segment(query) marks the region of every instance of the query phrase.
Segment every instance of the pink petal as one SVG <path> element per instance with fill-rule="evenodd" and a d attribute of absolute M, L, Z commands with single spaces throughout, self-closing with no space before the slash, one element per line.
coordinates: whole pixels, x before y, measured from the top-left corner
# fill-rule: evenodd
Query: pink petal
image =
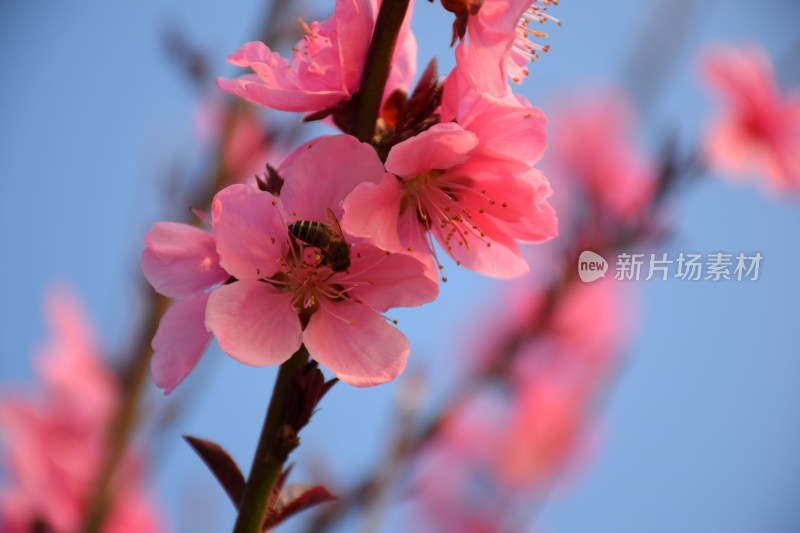
<path fill-rule="evenodd" d="M 473 238 L 468 241 L 469 248 L 452 240 L 448 243 L 441 236 L 441 232 L 437 232 L 436 236 L 439 243 L 449 254 L 463 266 L 478 273 L 501 279 L 509 279 L 523 276 L 529 272 L 529 267 L 515 241 L 493 221 L 489 217 L 477 213 L 473 213 L 472 223 L 479 227 L 485 234 L 482 241 Z"/>
<path fill-rule="evenodd" d="M 473 133 L 464 130 L 460 125 L 453 123 L 436 125 L 422 133 L 392 147 L 385 164 L 387 170 L 397 175 L 407 179 L 435 170 L 442 170 L 450 168 L 466 161 L 470 153 L 478 144 L 478 137 Z"/>
<path fill-rule="evenodd" d="M 478 14 L 478 21 L 481 27 L 492 32 L 506 34 L 513 32 L 524 13 L 533 4 L 532 0 L 485 0 Z"/>
<path fill-rule="evenodd" d="M 202 291 L 230 277 L 220 266 L 213 236 L 209 232 L 185 224 L 169 222 L 157 222 L 145 237 L 146 247 L 142 254 L 142 268 L 145 276 L 157 292 L 173 298 L 178 298 Z"/>
<path fill-rule="evenodd" d="M 398 329 L 390 325 L 376 312 L 363 305 L 344 300 L 340 302 L 332 303 L 328 301 L 321 302 L 319 310 L 313 314 L 306 329 L 303 333 L 303 339 L 308 350 L 319 363 L 329 369 L 340 379 L 346 383 L 359 387 L 373 386 L 392 381 L 404 370 L 410 350 L 408 340 Z"/>
<path fill-rule="evenodd" d="M 281 268 L 280 261 L 288 251 L 288 231 L 278 200 L 273 196 L 248 185 L 234 185 L 224 189 L 217 194 L 212 205 L 212 221 L 217 251 L 220 257 L 220 263 L 224 269 L 236 278 L 254 280 L 271 276 Z"/>
<path fill-rule="evenodd" d="M 530 103 L 522 96 L 509 92 L 502 96 L 494 95 L 479 91 L 471 84 L 463 68 L 456 67 L 448 75 L 443 87 L 442 104 L 440 110 L 442 123 L 456 120 L 461 123 L 468 119 L 470 115 L 483 108 L 487 105 L 496 105 L 509 108 L 532 107 Z"/>
<path fill-rule="evenodd" d="M 217 79 L 216 84 L 222 90 L 228 93 L 234 94 L 251 102 L 260 105 L 283 111 L 296 112 L 314 112 L 334 106 L 350 96 L 345 91 L 337 90 L 320 90 L 314 91 L 291 88 L 277 88 L 268 86 L 248 76 L 243 76 L 235 80 Z"/>
<path fill-rule="evenodd" d="M 707 82 L 718 90 L 736 107 L 741 111 L 772 106 L 770 102 L 777 102 L 779 96 L 771 63 L 766 53 L 759 45 L 751 43 L 745 46 L 720 45 L 712 46 L 706 54 L 703 66 Z"/>
<path fill-rule="evenodd" d="M 251 68 L 259 79 L 266 83 L 271 84 L 276 87 L 282 84 L 287 84 L 287 79 L 285 74 L 288 69 L 287 61 L 278 54 L 271 51 L 269 47 L 263 43 L 258 41 L 252 41 L 244 44 L 234 53 L 227 57 L 228 62 L 235 66 L 247 68 Z"/>
<path fill-rule="evenodd" d="M 484 93 L 500 98 L 507 96 L 512 92 L 508 84 L 504 58 L 512 41 L 497 35 L 486 32 L 481 33 L 470 31 L 469 38 L 469 46 L 463 41 L 456 47 L 456 57 L 457 67 L 468 84 L 480 93 Z"/>
<path fill-rule="evenodd" d="M 545 200 L 536 205 L 536 209 L 525 218 L 518 221 L 503 222 L 504 227 L 508 230 L 508 233 L 516 239 L 526 242 L 532 243 L 543 242 L 549 240 L 558 236 L 558 220 L 556 212 Z"/>
<path fill-rule="evenodd" d="M 356 138 L 348 135 L 336 135 L 321 138 L 301 148 L 302 153 L 290 157 L 291 163 L 279 167 L 279 172 L 286 180 L 281 192 L 281 199 L 286 210 L 296 220 L 309 220 L 326 221 L 326 209 L 330 208 L 339 221 L 343 217 L 342 203 L 357 185 L 365 182 L 378 183 L 385 172 L 382 164 L 374 149 L 369 144 L 359 142 Z"/>
<path fill-rule="evenodd" d="M 514 220 L 527 215 L 533 209 L 538 196 L 537 186 L 529 177 L 540 173 L 522 164 L 490 158 L 474 157 L 466 164 L 449 171 L 448 176 L 456 186 L 459 181 L 458 176 L 468 176 L 471 181 L 470 190 L 460 193 L 459 205 L 472 211 L 483 212 L 503 220 Z"/>
<path fill-rule="evenodd" d="M 316 111 L 333 106 L 349 96 L 340 86 L 322 87 L 311 83 L 298 85 L 297 77 L 292 73 L 286 60 L 270 50 L 264 43 L 254 41 L 245 44 L 235 53 L 228 57 L 229 62 L 236 66 L 252 68 L 255 74 L 241 76 L 237 79 L 217 79 L 217 86 L 222 90 L 239 96 L 254 103 L 285 111 Z"/>
<path fill-rule="evenodd" d="M 399 179 L 392 173 L 385 173 L 379 185 L 369 182 L 360 184 L 348 195 L 343 204 L 344 215 L 341 221 L 342 228 L 346 233 L 359 237 L 367 238 L 378 247 L 390 251 L 397 251 L 403 248 L 399 237 L 398 228 L 401 205 L 403 194 L 402 185 Z"/>
<path fill-rule="evenodd" d="M 475 133 L 480 141 L 479 149 L 482 154 L 524 162 L 528 165 L 534 165 L 540 160 L 544 152 L 546 142 L 545 123 L 545 115 L 538 109 L 532 107 L 502 106 L 483 100 L 474 108 L 472 113 L 461 121 L 464 128 Z"/>
<path fill-rule="evenodd" d="M 357 243 L 351 251 L 352 265 L 348 272 L 335 278 L 338 283 L 341 279 L 342 285 L 358 284 L 349 294 L 355 299 L 378 311 L 385 311 L 393 307 L 415 307 L 435 300 L 439 292 L 438 275 L 430 257 L 423 255 L 415 256 L 405 253 L 393 253 L 388 255 L 384 251 L 365 243 Z"/>
<path fill-rule="evenodd" d="M 347 88 L 351 94 L 358 90 L 370 42 L 377 11 L 377 4 L 369 0 L 337 0 L 334 15 L 342 73 L 343 86 Z"/>
<path fill-rule="evenodd" d="M 151 362 L 151 371 L 156 384 L 163 389 L 165 395 L 170 394 L 194 368 L 205 351 L 212 336 L 206 329 L 204 324 L 208 294 L 201 292 L 189 296 L 172 304 L 162 318 L 152 342 L 154 352 Z"/>
<path fill-rule="evenodd" d="M 47 342 L 37 350 L 35 361 L 36 370 L 54 396 L 58 396 L 60 401 L 73 403 L 82 408 L 82 413 L 94 419 L 104 419 L 116 409 L 119 385 L 115 375 L 104 363 L 100 354 L 100 347 L 90 322 L 76 294 L 67 286 L 59 286 L 47 291 L 45 298 L 45 311 L 47 323 L 50 334 Z"/>
<path fill-rule="evenodd" d="M 262 366 L 282 364 L 300 347 L 302 340 L 301 326 L 297 313 L 292 307 L 292 294 L 279 291 L 267 283 L 248 281 L 240 281 L 221 287 L 210 295 L 206 313 L 205 325 L 217 339 L 222 350 L 235 359 L 242 363 L 253 366 Z"/>

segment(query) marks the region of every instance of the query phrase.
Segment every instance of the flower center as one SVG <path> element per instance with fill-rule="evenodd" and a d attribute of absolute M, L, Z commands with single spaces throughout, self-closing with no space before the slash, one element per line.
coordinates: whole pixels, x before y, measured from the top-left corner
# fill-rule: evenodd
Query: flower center
<path fill-rule="evenodd" d="M 317 21 L 312 22 L 310 26 L 300 18 L 297 21 L 303 32 L 303 38 L 292 48 L 293 56 L 292 61 L 293 65 L 289 64 L 289 68 L 295 70 L 297 74 L 302 70 L 308 70 L 308 73 L 319 74 L 313 70 L 312 65 L 317 58 L 328 49 L 332 47 L 332 41 L 328 34 L 327 28 Z"/>
<path fill-rule="evenodd" d="M 404 194 L 401 204 L 401 215 L 407 208 L 415 208 L 418 220 L 429 230 L 428 239 L 432 233 L 449 252 L 455 246 L 462 246 L 468 251 L 476 242 L 491 246 L 485 239 L 486 235 L 475 223 L 473 211 L 483 214 L 486 210 L 479 206 L 484 202 L 487 207 L 495 205 L 495 200 L 489 197 L 486 190 L 476 191 L 473 179 L 466 177 L 443 176 L 444 171 L 434 170 L 403 182 Z M 470 199 L 469 204 L 475 205 L 467 205 L 464 199 Z M 433 251 L 433 242 L 428 243 Z"/>
<path fill-rule="evenodd" d="M 330 280 L 334 271 L 326 265 L 322 264 L 323 256 L 317 248 L 304 246 L 293 240 L 290 244 L 290 253 L 281 260 L 281 271 L 265 281 L 271 284 L 279 290 L 293 294 L 293 306 L 298 313 L 308 317 L 318 309 L 321 298 L 336 300 L 344 297 L 344 288 Z"/>

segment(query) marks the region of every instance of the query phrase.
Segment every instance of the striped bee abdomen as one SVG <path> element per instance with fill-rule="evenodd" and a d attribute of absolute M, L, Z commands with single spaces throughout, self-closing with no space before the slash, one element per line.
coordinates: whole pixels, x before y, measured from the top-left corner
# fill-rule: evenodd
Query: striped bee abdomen
<path fill-rule="evenodd" d="M 351 263 L 349 253 L 349 246 L 341 232 L 323 223 L 316 221 L 301 220 L 295 222 L 288 226 L 289 232 L 298 240 L 310 246 L 318 248 L 323 256 L 322 264 L 326 264 L 333 270 L 338 272 L 347 270 Z"/>

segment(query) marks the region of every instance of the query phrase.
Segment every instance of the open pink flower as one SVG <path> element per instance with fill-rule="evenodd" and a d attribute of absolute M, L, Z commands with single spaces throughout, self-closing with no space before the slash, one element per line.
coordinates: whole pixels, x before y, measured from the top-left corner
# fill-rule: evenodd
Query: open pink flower
<path fill-rule="evenodd" d="M 408 340 L 380 314 L 392 307 L 416 306 L 433 300 L 438 295 L 438 285 L 433 267 L 408 254 L 390 254 L 368 243 L 347 238 L 352 263 L 345 271 L 334 270 L 326 261 L 325 251 L 299 241 L 290 234 L 288 226 L 297 221 L 314 221 L 329 225 L 328 210 L 339 220 L 342 215 L 342 201 L 358 183 L 378 182 L 385 172 L 373 148 L 347 135 L 320 138 L 302 147 L 277 169 L 285 181 L 279 198 L 247 186 L 230 186 L 216 195 L 212 210 L 214 235 L 222 267 L 238 280 L 217 289 L 210 295 L 205 324 L 217 338 L 223 351 L 243 363 L 255 366 L 282 364 L 304 343 L 316 360 L 346 382 L 358 386 L 369 386 L 391 381 L 404 369 L 409 352 Z"/>
<path fill-rule="evenodd" d="M 511 278 L 528 273 L 528 266 L 515 240 L 537 243 L 557 235 L 556 215 L 546 200 L 551 191 L 545 176 L 531 166 L 541 158 L 544 147 L 544 114 L 532 107 L 498 105 L 478 98 L 469 109 L 451 111 L 458 119 L 458 123 L 441 123 L 393 147 L 385 163 L 388 173 L 379 184 L 365 183 L 358 186 L 345 202 L 344 228 L 350 233 L 371 239 L 377 246 L 392 251 L 406 249 L 434 253 L 431 236 L 461 265 L 484 274 L 501 278 Z"/>
<path fill-rule="evenodd" d="M 109 427 L 120 399 L 120 387 L 116 377 L 101 362 L 96 340 L 71 292 L 59 291 L 48 296 L 46 307 L 53 338 L 38 354 L 36 368 L 42 383 L 40 390 L 29 395 L 4 391 L 0 400 L 0 426 L 4 444 L 3 468 L 10 484 L 0 489 L 0 529 L 5 533 L 27 533 L 38 530 L 36 524 L 53 533 L 73 533 L 82 529 L 94 484 L 105 458 Z M 156 532 L 164 529 L 142 491 L 142 482 L 137 459 L 129 455 L 124 461 L 117 492 L 103 529 L 103 533 Z"/>
<path fill-rule="evenodd" d="M 706 155 L 710 163 L 721 171 L 735 175 L 761 174 L 767 178 L 771 187 L 780 190 L 800 191 L 800 96 L 782 96 L 768 57 L 761 47 L 753 43 L 739 47 L 718 45 L 709 52 L 703 65 L 706 79 L 715 92 L 726 101 L 726 110 L 711 124 L 706 141 Z"/>
<path fill-rule="evenodd" d="M 208 346 L 211 336 L 204 325 L 208 291 L 228 279 L 229 275 L 220 267 L 214 239 L 210 233 L 190 225 L 170 222 L 157 222 L 145 237 L 146 247 L 142 254 L 142 268 L 146 277 L 156 291 L 163 295 L 178 299 L 164 314 L 152 342 L 154 352 L 151 362 L 151 370 L 156 384 L 168 394 L 191 372 Z"/>
<path fill-rule="evenodd" d="M 634 114 L 631 106 L 622 94 L 611 90 L 601 90 L 567 99 L 560 107 L 555 129 L 552 134 L 554 161 L 558 171 L 577 184 L 587 195 L 587 200 L 601 207 L 617 219 L 628 222 L 635 219 L 650 202 L 655 191 L 656 171 L 654 163 L 648 160 L 632 141 Z"/>
<path fill-rule="evenodd" d="M 252 68 L 254 72 L 234 80 L 219 79 L 217 83 L 222 90 L 236 94 L 254 103 L 284 111 L 315 112 L 333 108 L 342 102 L 350 99 L 358 90 L 378 9 L 378 0 L 337 0 L 334 14 L 324 21 L 307 25 L 301 21 L 305 34 L 295 47 L 292 59 L 288 62 L 261 42 L 248 42 L 228 58 L 233 65 Z M 410 28 L 411 8 L 399 36 L 387 87 L 387 94 L 397 88 L 407 90 L 414 76 L 416 67 L 416 42 Z"/>
<path fill-rule="evenodd" d="M 457 68 L 477 91 L 497 97 L 503 97 L 512 93 L 507 80 L 511 78 L 515 83 L 520 83 L 528 73 L 527 63 L 538 58 L 540 52 L 546 52 L 549 48 L 531 40 L 547 37 L 545 33 L 530 27 L 531 24 L 539 24 L 551 20 L 559 22 L 547 13 L 547 7 L 556 4 L 558 0 L 484 0 L 477 14 L 469 16 L 467 27 L 467 40 L 462 40 L 456 51 Z"/>

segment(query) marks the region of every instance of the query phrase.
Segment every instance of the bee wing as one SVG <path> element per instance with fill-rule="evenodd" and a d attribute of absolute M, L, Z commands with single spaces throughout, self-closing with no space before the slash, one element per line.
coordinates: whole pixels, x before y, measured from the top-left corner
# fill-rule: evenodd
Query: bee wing
<path fill-rule="evenodd" d="M 328 225 L 340 238 L 344 240 L 344 234 L 338 221 L 334 213 L 330 208 L 326 208 L 326 217 Z"/>

